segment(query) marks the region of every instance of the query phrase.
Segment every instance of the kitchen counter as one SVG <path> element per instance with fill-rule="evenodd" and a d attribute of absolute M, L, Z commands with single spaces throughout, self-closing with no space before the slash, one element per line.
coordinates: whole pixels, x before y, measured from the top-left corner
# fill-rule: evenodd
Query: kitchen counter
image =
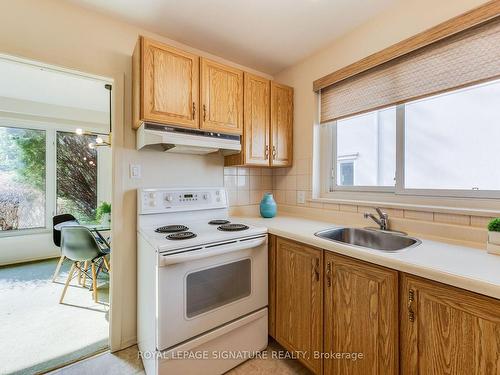
<path fill-rule="evenodd" d="M 341 226 L 329 222 L 312 220 L 295 216 L 281 215 L 271 219 L 266 219 L 255 216 L 235 216 L 231 218 L 248 224 L 268 227 L 269 233 L 333 252 L 429 279 L 444 283 L 492 297 L 500 299 L 500 256 L 489 254 L 484 250 L 454 245 L 428 240 L 418 237 L 423 243 L 415 247 L 396 252 L 387 252 L 376 250 L 359 248 L 350 245 L 337 243 L 314 236 L 314 233 L 320 230 Z"/>

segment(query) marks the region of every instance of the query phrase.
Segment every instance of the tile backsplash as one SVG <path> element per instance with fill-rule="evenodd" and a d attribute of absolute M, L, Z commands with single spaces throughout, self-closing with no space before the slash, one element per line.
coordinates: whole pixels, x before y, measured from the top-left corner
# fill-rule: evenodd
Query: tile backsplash
<path fill-rule="evenodd" d="M 235 167 L 224 167 L 224 184 L 228 194 L 230 206 L 239 206 L 259 204 L 264 192 L 273 192 L 273 181 L 272 170 L 269 168 L 257 168 Z"/>
<path fill-rule="evenodd" d="M 264 192 L 273 192 L 275 200 L 279 206 L 287 206 L 295 212 L 300 212 L 300 208 L 311 209 L 318 209 L 321 214 L 337 216 L 343 212 L 361 224 L 363 213 L 373 211 L 373 207 L 363 205 L 311 202 L 312 190 L 311 159 L 297 159 L 292 168 L 262 168 L 228 167 L 224 168 L 224 183 L 227 190 L 231 207 L 259 204 Z M 482 242 L 486 237 L 486 227 L 491 217 L 481 216 L 476 216 L 428 211 L 420 211 L 408 209 L 382 208 L 388 213 L 396 228 L 409 230 L 409 228 L 420 228 L 425 231 L 444 238 L 448 237 L 452 238 L 452 234 L 461 227 L 465 230 L 464 235 L 470 231 L 472 242 Z M 305 197 L 305 203 L 298 203 L 297 197 L 301 192 Z"/>

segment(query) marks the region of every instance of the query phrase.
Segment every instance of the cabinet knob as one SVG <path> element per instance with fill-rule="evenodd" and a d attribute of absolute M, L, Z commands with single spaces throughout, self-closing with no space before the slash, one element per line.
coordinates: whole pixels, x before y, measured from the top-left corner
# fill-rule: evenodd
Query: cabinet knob
<path fill-rule="evenodd" d="M 272 147 L 272 153 L 273 159 L 276 159 L 276 147 L 274 144 Z"/>
<path fill-rule="evenodd" d="M 266 161 L 269 157 L 269 145 L 266 145 L 265 148 L 265 155 Z"/>

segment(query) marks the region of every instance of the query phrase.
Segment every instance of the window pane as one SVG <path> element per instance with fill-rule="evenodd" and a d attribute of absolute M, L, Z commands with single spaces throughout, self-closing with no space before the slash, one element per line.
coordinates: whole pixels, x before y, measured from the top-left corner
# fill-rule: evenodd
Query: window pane
<path fill-rule="evenodd" d="M 492 83 L 477 86 L 425 99 L 405 105 L 405 188 L 427 189 L 500 190 L 500 151 L 500 80 Z"/>
<path fill-rule="evenodd" d="M 337 184 L 341 186 L 395 186 L 396 156 L 396 107 L 385 109 L 337 121 L 337 164 L 336 168 Z"/>
<path fill-rule="evenodd" d="M 88 144 L 95 141 L 95 137 L 83 135 L 80 136 L 73 133 L 57 132 L 57 163 L 56 167 L 57 179 L 57 214 L 67 213 L 71 214 L 81 221 L 91 221 L 95 220 L 97 204 L 97 153 L 95 149 L 89 149 Z"/>
<path fill-rule="evenodd" d="M 45 227 L 45 211 L 46 167 L 45 163 L 46 157 L 46 136 L 44 131 L 9 127 L 0 127 L 0 231 L 37 228 Z"/>

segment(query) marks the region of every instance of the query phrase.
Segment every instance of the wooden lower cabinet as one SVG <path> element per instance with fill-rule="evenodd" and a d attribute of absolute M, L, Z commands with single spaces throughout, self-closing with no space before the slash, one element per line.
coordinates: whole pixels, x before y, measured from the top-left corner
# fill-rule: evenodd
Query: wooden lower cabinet
<path fill-rule="evenodd" d="M 300 361 L 316 374 L 335 375 L 394 375 L 451 374 L 500 375 L 500 300 L 491 298 L 450 286 L 307 246 L 293 241 L 270 235 L 269 250 L 269 333 L 287 350 L 306 354 Z M 334 357 L 342 353 L 350 353 L 350 359 Z M 353 353 L 362 353 L 363 357 L 353 361 Z M 313 353 L 322 353 L 322 358 L 315 357 Z"/>
<path fill-rule="evenodd" d="M 487 375 L 500 374 L 500 301 L 446 285 L 416 277 L 402 274 L 400 302 L 401 336 L 401 368 L 403 374 L 476 374 Z"/>
<path fill-rule="evenodd" d="M 349 258 L 338 256 L 325 251 L 324 316 L 324 374 L 333 375 L 348 374 L 371 375 L 397 375 L 398 369 L 398 272 Z M 331 356 L 335 353 L 361 353 L 363 357 L 356 358 L 351 354 L 351 359 L 339 359 Z"/>
<path fill-rule="evenodd" d="M 275 339 L 288 350 L 295 353 L 300 353 L 299 360 L 317 375 L 322 373 L 322 360 L 314 358 L 314 353 L 322 352 L 322 315 L 322 251 L 280 238 L 276 238 L 275 259 L 276 263 L 275 274 L 276 279 L 274 300 L 275 306 Z"/>

